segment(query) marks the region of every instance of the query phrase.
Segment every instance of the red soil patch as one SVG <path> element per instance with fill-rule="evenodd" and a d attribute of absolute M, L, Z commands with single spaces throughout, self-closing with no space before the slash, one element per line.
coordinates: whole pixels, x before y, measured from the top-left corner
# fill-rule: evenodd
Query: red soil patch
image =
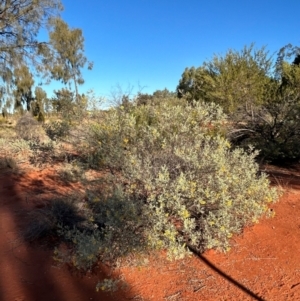
<path fill-rule="evenodd" d="M 21 175 L 1 172 L 0 179 L 0 262 L 1 269 L 0 280 L 0 301 L 45 301 L 122 300 L 169 300 L 204 300 L 208 301 L 229 300 L 244 300 L 289 301 L 300 300 L 300 262 L 299 258 L 300 244 L 300 174 L 297 168 L 287 170 L 268 167 L 276 177 L 274 182 L 285 185 L 285 192 L 278 203 L 273 206 L 276 213 L 275 218 L 263 220 L 258 224 L 245 230 L 242 235 L 234 238 L 232 250 L 226 254 L 208 251 L 201 258 L 194 256 L 180 261 L 170 262 L 166 260 L 164 254 L 150 256 L 148 264 L 137 267 L 124 267 L 114 270 L 114 276 L 121 276 L 128 288 L 112 294 L 95 291 L 97 280 L 110 277 L 110 270 L 102 265 L 94 274 L 82 275 L 74 274 L 65 267 L 58 267 L 52 258 L 52 251 L 42 246 L 31 246 L 23 242 L 20 235 L 25 226 L 26 217 L 29 212 L 42 205 L 44 201 L 53 195 L 64 194 L 82 189 L 77 185 L 65 185 L 54 176 L 56 171 L 49 169 L 42 171 L 29 171 Z"/>

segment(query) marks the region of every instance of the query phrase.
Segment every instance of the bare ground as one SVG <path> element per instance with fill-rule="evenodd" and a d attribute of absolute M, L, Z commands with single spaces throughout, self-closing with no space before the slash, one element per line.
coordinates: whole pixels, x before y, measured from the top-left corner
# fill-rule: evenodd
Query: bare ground
<path fill-rule="evenodd" d="M 166 300 L 170 301 L 183 300 L 203 300 L 207 301 L 238 300 L 294 301 L 300 299 L 300 175 L 298 166 L 281 168 L 266 165 L 275 185 L 281 185 L 284 189 L 284 193 L 279 202 L 272 206 L 276 214 L 274 218 L 263 220 L 233 239 L 233 247 L 226 255 L 210 250 L 201 257 L 194 256 L 180 261 L 170 262 L 166 260 L 164 254 L 152 254 L 149 258 L 149 262 L 131 266 L 123 266 L 111 271 L 108 266 L 100 265 L 93 274 L 84 275 L 73 272 L 65 266 L 58 266 L 52 257 L 54 252 L 45 245 L 28 245 L 22 238 L 28 213 L 56 195 L 65 195 L 73 191 L 80 191 L 81 187 L 77 184 L 67 184 L 60 181 L 56 174 L 55 169 L 35 170 L 28 169 L 17 173 L 4 169 L 0 170 L 0 264 L 1 268 L 0 281 L 0 301 L 47 301 L 122 300 Z M 97 280 L 112 277 L 122 278 L 125 287 L 116 293 L 95 292 Z"/>

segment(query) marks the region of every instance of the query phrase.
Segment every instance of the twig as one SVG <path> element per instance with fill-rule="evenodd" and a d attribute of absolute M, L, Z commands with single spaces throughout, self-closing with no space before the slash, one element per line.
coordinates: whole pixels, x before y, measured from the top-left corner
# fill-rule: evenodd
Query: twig
<path fill-rule="evenodd" d="M 205 287 L 207 286 L 205 285 L 203 285 L 193 290 L 194 293 L 198 292 L 200 290 Z"/>
<path fill-rule="evenodd" d="M 164 299 L 171 300 L 176 297 L 180 295 L 182 293 L 180 291 L 172 295 L 165 297 L 166 298 Z"/>

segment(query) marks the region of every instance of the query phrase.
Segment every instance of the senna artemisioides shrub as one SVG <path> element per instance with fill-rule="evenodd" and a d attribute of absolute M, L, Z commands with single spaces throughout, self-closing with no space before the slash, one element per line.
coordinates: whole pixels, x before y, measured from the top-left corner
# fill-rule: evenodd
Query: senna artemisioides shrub
<path fill-rule="evenodd" d="M 226 117 L 220 108 L 213 104 L 195 103 L 191 105 L 173 105 L 162 102 L 154 106 L 148 105 L 136 107 L 132 106 L 131 110 L 111 109 L 101 121 L 92 125 L 90 129 L 93 154 L 96 163 L 118 169 L 126 183 L 124 190 L 127 201 L 140 199 L 142 216 L 139 220 L 149 248 L 166 248 L 172 257 L 181 258 L 187 253 L 187 245 L 202 251 L 209 248 L 214 248 L 225 251 L 229 249 L 232 235 L 241 231 L 244 226 L 256 223 L 261 216 L 270 214 L 268 204 L 277 200 L 277 193 L 274 188 L 270 188 L 267 176 L 259 173 L 258 166 L 255 162 L 255 152 L 238 149 L 232 150 L 230 144 L 223 134 L 226 123 Z M 126 206 L 120 206 L 121 210 L 126 210 Z"/>

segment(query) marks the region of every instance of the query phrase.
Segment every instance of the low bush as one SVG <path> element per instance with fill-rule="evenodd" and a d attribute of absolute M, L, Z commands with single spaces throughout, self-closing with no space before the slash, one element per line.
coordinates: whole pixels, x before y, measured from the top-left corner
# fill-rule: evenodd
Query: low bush
<path fill-rule="evenodd" d="M 25 230 L 23 234 L 25 240 L 29 241 L 33 241 L 48 237 L 49 236 L 60 236 L 59 230 L 62 228 L 66 228 L 71 229 L 74 227 L 79 227 L 85 220 L 84 216 L 81 215 L 77 208 L 75 204 L 71 199 L 67 200 L 56 199 L 44 207 L 30 212 L 28 216 L 29 224 Z"/>
<path fill-rule="evenodd" d="M 58 139 L 64 138 L 67 136 L 70 130 L 70 124 L 66 121 L 62 120 L 64 121 L 52 121 L 49 123 L 44 124 L 43 127 L 48 137 L 53 141 L 60 140 Z"/>
<path fill-rule="evenodd" d="M 0 157 L 0 169 L 11 168 L 9 169 L 16 170 L 17 168 L 17 164 L 16 160 L 12 157 Z"/>
<path fill-rule="evenodd" d="M 10 138 L 0 138 L 0 155 L 11 158 L 11 162 L 13 160 L 17 164 L 18 164 L 27 160 L 31 153 L 30 144 L 30 142 L 22 139 Z"/>
<path fill-rule="evenodd" d="M 59 262 L 64 263 L 71 263 L 73 268 L 74 267 L 79 270 L 85 271 L 90 270 L 93 266 L 99 259 L 99 251 L 101 247 L 102 243 L 102 236 L 101 232 L 96 230 L 92 231 L 83 228 L 80 229 L 76 227 L 71 228 L 66 226 L 64 227 L 58 224 L 58 233 L 61 238 L 66 241 L 70 244 L 71 242 L 71 247 L 65 248 L 57 247 L 54 252 L 54 259 Z"/>
<path fill-rule="evenodd" d="M 80 167 L 75 161 L 72 165 L 72 163 L 66 163 L 62 166 L 58 172 L 58 173 L 60 177 L 63 181 L 72 182 L 77 182 L 83 179 L 84 179 L 84 172 L 82 168 L 80 168 Z"/>
<path fill-rule="evenodd" d="M 39 138 L 43 136 L 44 135 L 43 130 L 38 121 L 28 112 L 27 111 L 17 122 L 16 127 L 16 131 L 19 137 L 25 140 L 29 140 Z"/>
<path fill-rule="evenodd" d="M 30 159 L 30 163 L 37 166 L 41 166 L 45 164 L 53 163 L 57 157 L 57 151 L 58 145 L 54 142 L 50 140 L 50 141 L 46 142 L 42 142 L 38 139 L 33 139 L 30 143 L 31 154 Z"/>
<path fill-rule="evenodd" d="M 125 183 L 124 193 L 127 197 L 126 205 L 131 205 L 136 200 L 141 200 L 141 215 L 140 222 L 143 235 L 146 239 L 148 247 L 168 249 L 171 257 L 182 257 L 188 252 L 187 245 L 202 251 L 209 248 L 215 248 L 225 251 L 229 249 L 232 235 L 241 231 L 244 226 L 254 224 L 262 215 L 270 215 L 268 205 L 277 199 L 276 189 L 270 188 L 266 174 L 259 175 L 259 169 L 255 161 L 256 152 L 238 149 L 232 150 L 230 144 L 223 135 L 226 118 L 219 107 L 213 104 L 173 105 L 162 103 L 155 106 L 148 105 L 136 107 L 132 106 L 130 110 L 112 109 L 101 122 L 93 124 L 90 129 L 90 148 L 93 152 L 93 163 L 99 167 L 109 167 L 120 171 Z M 115 208 L 114 215 L 123 214 L 122 206 Z"/>
<path fill-rule="evenodd" d="M 219 106 L 214 104 L 192 103 L 172 104 L 162 102 L 154 105 L 132 106 L 126 110 L 122 108 L 115 108 L 102 115 L 100 120 L 93 119 L 87 130 L 84 141 L 79 146 L 86 150 L 86 157 L 95 168 L 110 168 L 112 173 L 109 185 L 102 185 L 100 189 L 96 184 L 88 191 L 84 202 L 77 207 L 84 220 L 74 223 L 74 214 L 56 214 L 66 211 L 52 206 L 50 210 L 38 212 L 47 220 L 46 226 L 70 244 L 72 248 L 62 249 L 58 248 L 55 253 L 55 258 L 62 262 L 70 262 L 79 269 L 90 269 L 97 260 L 112 262 L 131 253 L 142 253 L 151 249 L 167 249 L 170 258 L 181 258 L 189 253 L 189 247 L 202 252 L 207 249 L 214 248 L 224 251 L 230 250 L 230 239 L 233 235 L 242 231 L 243 227 L 257 222 L 263 215 L 272 216 L 268 205 L 278 199 L 277 191 L 269 186 L 269 182 L 265 174 L 261 174 L 255 160 L 256 153 L 251 150 L 233 149 L 224 134 L 226 122 L 226 118 Z M 44 233 L 45 229 L 40 224 L 41 218 L 36 218 L 38 232 Z"/>
<path fill-rule="evenodd" d="M 69 248 L 57 248 L 55 252 L 55 259 L 60 262 L 72 263 L 75 268 L 82 270 L 90 270 L 99 259 L 103 262 L 114 262 L 119 258 L 127 255 L 132 252 L 139 252 L 147 249 L 147 241 L 143 234 L 143 225 L 142 220 L 144 216 L 141 211 L 144 208 L 139 200 L 132 201 L 128 199 L 121 189 L 115 188 L 104 193 L 100 193 L 95 191 L 88 191 L 86 201 L 80 211 L 86 220 L 83 223 L 71 226 L 58 224 L 58 235 L 73 246 Z"/>

